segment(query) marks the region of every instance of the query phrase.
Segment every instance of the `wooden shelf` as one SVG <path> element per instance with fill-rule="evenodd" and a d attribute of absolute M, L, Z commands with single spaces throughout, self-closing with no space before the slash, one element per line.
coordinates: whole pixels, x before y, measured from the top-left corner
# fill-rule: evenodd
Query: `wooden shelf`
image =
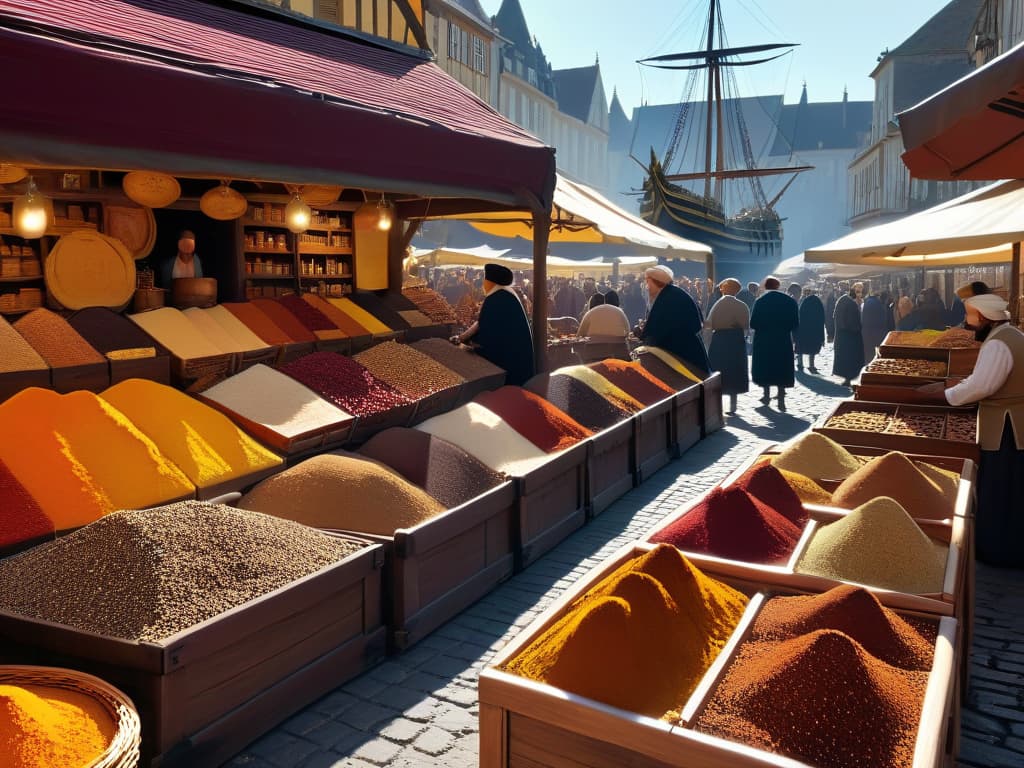
<path fill-rule="evenodd" d="M 352 233 L 352 227 L 334 227 L 326 225 L 319 226 L 317 225 L 312 225 L 306 229 L 309 231 L 324 232 L 345 233 Z"/>
<path fill-rule="evenodd" d="M 294 281 L 295 275 L 258 274 L 254 273 L 248 273 L 244 276 L 246 280 L 278 280 L 276 281 L 285 280 Z"/>
<path fill-rule="evenodd" d="M 350 272 L 346 274 L 332 275 L 300 275 L 300 279 L 305 280 L 312 280 L 316 281 L 323 280 L 351 280 L 353 276 Z"/>
<path fill-rule="evenodd" d="M 0 315 L 16 315 L 25 314 L 41 307 L 34 307 L 30 308 L 24 308 L 9 310 L 0 310 Z"/>
<path fill-rule="evenodd" d="M 0 283 L 22 283 L 36 281 L 41 281 L 45 277 L 41 274 L 36 276 L 0 277 Z"/>
<path fill-rule="evenodd" d="M 242 219 L 243 226 L 250 227 L 258 227 L 276 229 L 282 229 L 290 232 L 288 226 L 283 222 L 273 222 L 259 221 L 247 219 Z"/>
<path fill-rule="evenodd" d="M 283 255 L 291 256 L 292 254 L 291 250 L 285 249 L 250 249 L 246 248 L 244 252 L 247 254 L 260 254 Z"/>
<path fill-rule="evenodd" d="M 299 243 L 299 255 L 352 255 L 353 251 L 352 247 L 343 247 L 327 246 L 305 243 Z"/>

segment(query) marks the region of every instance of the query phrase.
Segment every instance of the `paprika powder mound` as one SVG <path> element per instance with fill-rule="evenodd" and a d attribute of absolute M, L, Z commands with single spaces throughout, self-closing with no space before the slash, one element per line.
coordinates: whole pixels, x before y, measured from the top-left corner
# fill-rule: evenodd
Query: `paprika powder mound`
<path fill-rule="evenodd" d="M 781 514 L 737 486 L 725 488 L 716 487 L 688 512 L 651 536 L 650 541 L 670 544 L 682 550 L 704 553 L 714 556 L 747 562 L 766 564 L 782 564 L 790 557 L 800 537 L 800 529 Z"/>
<path fill-rule="evenodd" d="M 328 318 L 333 324 L 348 336 L 353 337 L 370 335 L 370 331 L 363 327 L 347 314 L 323 298 L 315 294 L 303 293 L 301 299 Z"/>
<path fill-rule="evenodd" d="M 291 340 L 287 333 L 282 329 L 264 312 L 254 304 L 247 302 L 221 304 L 224 307 L 243 323 L 257 336 L 270 346 L 277 346 L 289 344 Z"/>
<path fill-rule="evenodd" d="M 268 317 L 288 336 L 290 342 L 303 343 L 316 341 L 316 337 L 298 318 L 283 305 L 274 299 L 266 298 L 254 298 L 250 302 Z"/>
<path fill-rule="evenodd" d="M 534 393 L 516 386 L 507 385 L 495 390 L 478 394 L 472 401 L 495 413 L 514 429 L 546 453 L 551 453 L 566 449 L 591 436 L 593 432 L 577 422 L 568 415 Z"/>
<path fill-rule="evenodd" d="M 832 505 L 832 494 L 812 479 L 804 475 L 775 467 L 770 456 L 761 456 L 756 462 L 756 466 L 765 464 L 773 466 L 782 476 L 803 503 L 826 505 Z"/>
<path fill-rule="evenodd" d="M 55 531 L 54 524 L 30 494 L 11 472 L 4 462 L 0 459 L 0 549 L 4 549 L 29 541 L 47 536 L 53 537 Z"/>
<path fill-rule="evenodd" d="M 702 574 L 671 546 L 661 546 L 627 562 L 572 604 L 568 611 L 504 667 L 507 671 L 646 716 L 674 719 L 739 622 L 748 600 L 744 595 Z"/>
<path fill-rule="evenodd" d="M 779 470 L 769 463 L 752 466 L 736 481 L 735 485 L 745 490 L 749 494 L 780 514 L 801 529 L 808 521 L 808 513 L 804 508 L 800 497 Z"/>
<path fill-rule="evenodd" d="M 587 366 L 606 378 L 614 384 L 648 407 L 675 394 L 675 390 L 651 374 L 639 362 L 629 362 L 613 359 L 609 359 L 598 363 L 592 363 Z"/>
<path fill-rule="evenodd" d="M 785 448 L 771 460 L 774 466 L 812 478 L 831 480 L 843 480 L 860 468 L 863 462 L 833 440 L 817 432 L 808 432 Z"/>
<path fill-rule="evenodd" d="M 898 452 L 890 452 L 885 455 L 873 458 L 844 481 L 833 494 L 833 503 L 838 507 L 851 509 L 880 496 L 888 496 L 898 501 L 911 517 L 929 519 L 940 519 L 952 517 L 954 513 L 955 495 L 949 497 L 905 455 Z"/>

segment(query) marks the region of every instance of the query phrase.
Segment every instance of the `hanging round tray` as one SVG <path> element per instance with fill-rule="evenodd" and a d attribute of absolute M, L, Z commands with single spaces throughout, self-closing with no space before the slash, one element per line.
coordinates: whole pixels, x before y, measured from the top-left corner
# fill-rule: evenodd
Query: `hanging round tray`
<path fill-rule="evenodd" d="M 77 230 L 60 238 L 50 251 L 45 262 L 45 281 L 49 298 L 64 308 L 74 310 L 92 307 L 106 307 L 117 310 L 124 308 L 132 300 L 136 285 L 135 263 L 130 252 L 120 240 L 91 230 Z"/>
<path fill-rule="evenodd" d="M 106 205 L 104 209 L 104 232 L 122 242 L 137 261 L 150 255 L 156 239 L 156 222 L 152 209 L 144 207 Z"/>
<path fill-rule="evenodd" d="M 0 162 L 0 184 L 8 184 L 20 181 L 28 175 L 28 171 L 23 167 Z"/>
<path fill-rule="evenodd" d="M 181 188 L 176 178 L 164 173 L 145 171 L 133 171 L 126 174 L 122 181 L 122 187 L 127 197 L 140 205 L 150 208 L 159 208 L 172 204 L 181 196 Z"/>
<path fill-rule="evenodd" d="M 331 204 L 337 201 L 342 191 L 342 186 L 326 185 L 307 185 L 301 188 L 301 194 L 304 201 L 309 205 L 313 207 L 323 206 Z"/>
<path fill-rule="evenodd" d="M 248 208 L 248 202 L 242 194 L 226 185 L 222 184 L 206 192 L 200 199 L 200 210 L 209 217 L 218 220 L 225 221 L 239 218 L 245 214 Z"/>

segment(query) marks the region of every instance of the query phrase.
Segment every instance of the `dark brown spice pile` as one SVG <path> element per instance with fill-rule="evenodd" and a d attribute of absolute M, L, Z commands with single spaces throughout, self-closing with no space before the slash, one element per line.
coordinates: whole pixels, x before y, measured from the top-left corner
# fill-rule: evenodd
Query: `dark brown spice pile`
<path fill-rule="evenodd" d="M 477 354 L 455 346 L 449 342 L 438 338 L 430 338 L 415 342 L 409 346 L 425 354 L 461 376 L 468 381 L 472 381 L 496 375 L 505 375 L 505 371 Z"/>
<path fill-rule="evenodd" d="M 153 338 L 134 322 L 107 308 L 94 307 L 78 311 L 68 318 L 69 323 L 90 345 L 103 354 L 117 350 L 135 349 L 160 346 Z"/>
<path fill-rule="evenodd" d="M 627 411 L 618 407 L 582 381 L 571 376 L 555 372 L 550 374 L 540 374 L 527 381 L 524 388 L 540 396 L 584 426 L 594 431 L 606 429 L 629 418 L 631 414 Z"/>

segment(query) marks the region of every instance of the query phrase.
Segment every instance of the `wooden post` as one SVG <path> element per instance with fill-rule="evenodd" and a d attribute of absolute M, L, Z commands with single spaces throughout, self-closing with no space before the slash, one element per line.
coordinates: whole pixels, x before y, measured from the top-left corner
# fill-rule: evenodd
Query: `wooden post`
<path fill-rule="evenodd" d="M 715 267 L 714 254 L 712 253 L 706 255 L 706 277 L 711 280 L 714 285 L 716 282 L 716 272 Z"/>
<path fill-rule="evenodd" d="M 401 291 L 404 277 L 403 261 L 406 244 L 404 234 L 404 221 L 396 217 L 388 234 L 388 262 L 387 266 L 388 286 L 389 291 Z"/>
<path fill-rule="evenodd" d="M 1011 314 L 1011 319 L 1014 324 L 1019 324 L 1021 319 L 1019 310 L 1020 288 L 1021 252 L 1021 242 L 1014 242 L 1012 248 L 1011 277 L 1011 282 L 1009 294 L 1009 303 Z"/>
<path fill-rule="evenodd" d="M 547 270 L 546 260 L 551 222 L 550 210 L 533 212 L 533 261 L 534 283 L 533 312 L 533 330 L 535 369 L 536 373 L 547 372 L 547 329 L 548 307 Z"/>

